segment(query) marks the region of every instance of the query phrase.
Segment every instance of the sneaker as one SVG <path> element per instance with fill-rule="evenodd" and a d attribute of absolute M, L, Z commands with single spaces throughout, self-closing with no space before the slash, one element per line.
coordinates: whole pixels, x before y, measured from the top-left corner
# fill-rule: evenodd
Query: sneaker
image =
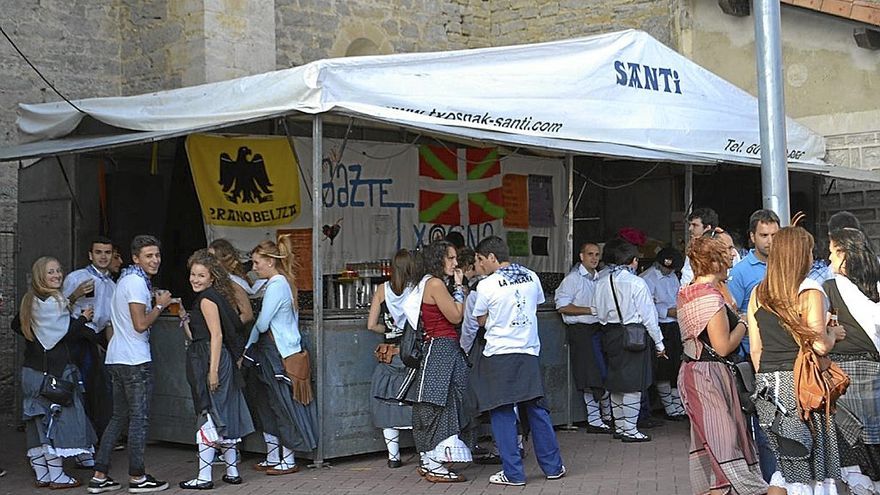
<path fill-rule="evenodd" d="M 168 482 L 157 480 L 148 473 L 143 481 L 137 483 L 129 481 L 129 493 L 141 493 L 156 492 L 165 490 L 169 487 Z"/>
<path fill-rule="evenodd" d="M 115 481 L 109 476 L 101 480 L 92 477 L 88 483 L 87 489 L 88 493 L 95 494 L 106 492 L 115 491 L 121 489 L 121 484 Z"/>
<path fill-rule="evenodd" d="M 489 477 L 489 483 L 492 484 L 502 485 L 509 486 L 525 486 L 525 481 L 518 482 L 509 480 L 503 471 L 503 470 L 494 474 Z"/>
<path fill-rule="evenodd" d="M 566 472 L 566 468 L 563 464 L 561 471 L 557 474 L 553 475 L 548 475 L 547 474 L 546 479 L 551 480 L 556 480 L 561 478 L 565 476 Z"/>

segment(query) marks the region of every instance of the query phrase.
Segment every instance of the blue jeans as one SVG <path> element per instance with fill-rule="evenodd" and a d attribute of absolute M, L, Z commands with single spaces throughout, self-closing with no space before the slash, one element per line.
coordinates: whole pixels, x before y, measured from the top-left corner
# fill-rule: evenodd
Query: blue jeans
<path fill-rule="evenodd" d="M 531 431 L 531 436 L 536 458 L 540 467 L 546 475 L 558 475 L 562 470 L 563 465 L 558 443 L 548 410 L 534 401 L 518 404 L 521 413 L 525 412 Z M 513 482 L 525 482 L 526 479 L 517 439 L 517 417 L 512 404 L 499 407 L 490 411 L 491 423 L 494 438 L 502 460 L 502 468 L 508 479 Z"/>
<path fill-rule="evenodd" d="M 748 423 L 753 431 L 758 452 L 759 458 L 759 464 L 762 475 L 765 481 L 769 483 L 773 474 L 777 469 L 777 460 L 775 455 L 768 442 L 768 437 L 758 423 L 757 415 L 753 415 L 748 418 Z"/>
<path fill-rule="evenodd" d="M 144 463 L 144 453 L 149 424 L 150 403 L 153 390 L 153 376 L 150 362 L 138 365 L 107 365 L 107 369 L 111 377 L 113 385 L 113 411 L 112 416 L 101 438 L 100 446 L 95 461 L 95 470 L 104 473 L 109 473 L 111 454 L 127 422 L 128 429 L 129 476 L 139 477 L 145 474 Z"/>

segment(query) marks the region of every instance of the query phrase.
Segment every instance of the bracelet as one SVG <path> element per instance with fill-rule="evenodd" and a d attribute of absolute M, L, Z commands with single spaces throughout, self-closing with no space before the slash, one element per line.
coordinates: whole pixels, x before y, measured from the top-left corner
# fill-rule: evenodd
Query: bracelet
<path fill-rule="evenodd" d="M 158 309 L 159 309 L 160 312 L 162 312 L 164 308 L 163 305 L 159 304 L 158 304 L 154 307 Z"/>
<path fill-rule="evenodd" d="M 464 301 L 464 295 L 463 291 L 460 287 L 456 287 L 452 294 L 452 296 L 455 302 L 459 303 L 463 303 Z"/>

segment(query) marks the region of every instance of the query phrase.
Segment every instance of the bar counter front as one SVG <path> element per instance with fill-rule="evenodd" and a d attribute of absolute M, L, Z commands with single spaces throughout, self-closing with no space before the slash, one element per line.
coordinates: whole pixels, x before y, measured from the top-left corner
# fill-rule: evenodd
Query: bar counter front
<path fill-rule="evenodd" d="M 382 335 L 366 329 L 367 310 L 325 310 L 321 324 L 324 334 L 324 358 L 315 357 L 314 333 L 315 323 L 310 313 L 303 312 L 300 321 L 303 340 L 312 357 L 313 377 L 316 366 L 324 365 L 323 404 L 318 403 L 318 412 L 323 421 L 322 460 L 386 450 L 380 430 L 372 425 L 370 409 L 371 376 L 376 365 L 374 349 L 382 340 Z M 151 340 L 155 386 L 152 405 L 150 436 L 152 440 L 189 444 L 194 444 L 196 425 L 189 386 L 186 378 L 184 337 L 177 317 L 163 315 L 151 329 Z M 557 312 L 546 303 L 538 312 L 541 353 L 540 357 L 547 401 L 555 426 L 585 420 L 585 412 L 580 393 L 574 390 L 569 370 L 566 328 Z M 250 435 L 243 443 L 244 450 L 256 452 L 265 451 L 260 435 Z M 401 435 L 401 447 L 412 446 L 411 433 Z M 315 453 L 301 453 L 306 457 L 313 457 Z"/>

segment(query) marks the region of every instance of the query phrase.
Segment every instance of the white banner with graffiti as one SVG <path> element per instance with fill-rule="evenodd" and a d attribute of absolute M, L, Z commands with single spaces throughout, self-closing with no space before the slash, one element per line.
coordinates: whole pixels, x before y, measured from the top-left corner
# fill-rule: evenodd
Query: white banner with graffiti
<path fill-rule="evenodd" d="M 563 161 L 515 155 L 499 156 L 497 148 L 457 148 L 441 145 L 424 146 L 357 141 L 343 141 L 325 139 L 322 167 L 322 227 L 321 253 L 325 272 L 338 272 L 348 263 L 390 258 L 400 248 L 413 248 L 455 232 L 461 233 L 467 245 L 474 247 L 482 238 L 495 235 L 507 240 L 515 260 L 537 271 L 564 271 L 568 268 L 567 223 L 563 216 L 567 194 Z M 296 159 L 301 166 L 299 187 L 302 212 L 286 229 L 311 227 L 313 201 L 311 189 L 311 140 L 295 138 Z M 241 251 L 248 251 L 260 241 L 276 234 L 267 229 L 227 231 L 231 240 Z M 287 186 L 275 182 L 276 190 Z M 509 209 L 511 213 L 509 221 L 505 217 Z"/>

